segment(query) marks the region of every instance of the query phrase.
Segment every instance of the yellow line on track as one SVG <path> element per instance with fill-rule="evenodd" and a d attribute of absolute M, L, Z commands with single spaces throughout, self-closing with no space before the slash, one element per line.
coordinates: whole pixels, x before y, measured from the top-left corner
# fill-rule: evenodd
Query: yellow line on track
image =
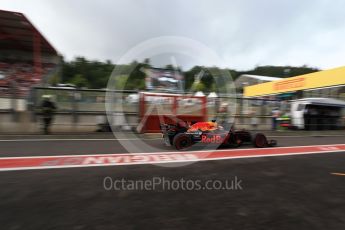
<path fill-rule="evenodd" d="M 341 176 L 345 176 L 345 173 L 330 173 L 333 175 Z"/>

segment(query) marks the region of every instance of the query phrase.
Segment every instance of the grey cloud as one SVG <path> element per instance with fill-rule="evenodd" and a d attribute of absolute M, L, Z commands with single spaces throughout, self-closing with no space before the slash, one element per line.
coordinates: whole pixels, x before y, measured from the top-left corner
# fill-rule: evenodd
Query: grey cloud
<path fill-rule="evenodd" d="M 329 68 L 344 65 L 345 55 L 345 49 L 342 41 L 345 36 L 345 15 L 342 11 L 345 7 L 345 2 L 340 0 L 329 1 L 325 0 L 307 0 L 303 1 L 295 0 L 278 1 L 274 0 L 258 1 L 242 0 L 226 1 L 215 0 L 201 1 L 192 0 L 186 1 L 136 0 L 108 0 L 94 1 L 78 0 L 70 1 L 52 0 L 48 1 L 40 0 L 23 1 L 15 0 L 5 0 L 0 3 L 1 8 L 19 11 L 25 13 L 64 56 L 70 59 L 78 55 L 82 55 L 92 59 L 110 59 L 116 62 L 124 53 L 137 44 L 150 38 L 167 35 L 188 37 L 201 42 L 213 49 L 226 61 L 224 67 L 244 69 L 252 68 L 256 65 L 307 65 L 323 68 Z M 209 65 L 218 65 L 221 63 L 209 63 Z M 189 62 L 184 59 L 180 62 Z"/>

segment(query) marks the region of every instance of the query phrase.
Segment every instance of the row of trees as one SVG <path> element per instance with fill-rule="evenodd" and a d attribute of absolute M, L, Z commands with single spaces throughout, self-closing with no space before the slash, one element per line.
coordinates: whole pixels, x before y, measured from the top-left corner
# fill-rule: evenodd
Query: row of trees
<path fill-rule="evenodd" d="M 299 67 L 285 66 L 260 66 L 248 71 L 239 71 L 232 69 L 220 69 L 216 67 L 210 67 L 194 66 L 193 68 L 183 71 L 181 69 L 177 69 L 177 71 L 181 71 L 185 78 L 185 89 L 188 90 L 209 92 L 214 91 L 215 85 L 214 80 L 217 76 L 213 73 L 221 73 L 223 70 L 230 74 L 234 80 L 243 74 L 248 74 L 278 77 L 291 77 L 314 72 L 319 70 L 315 68 L 311 68 L 306 66 Z M 78 57 L 71 61 L 62 61 L 61 71 L 51 79 L 51 84 L 64 83 L 70 83 L 82 88 L 91 88 L 98 89 L 107 87 L 108 80 L 116 66 L 111 61 L 102 62 L 98 61 L 90 61 L 83 57 Z M 119 82 L 124 89 L 136 89 L 140 90 L 145 89 L 145 74 L 142 70 L 146 67 L 151 67 L 149 59 L 146 59 L 142 64 L 135 61 L 130 64 L 126 65 L 117 66 L 120 75 Z M 196 78 L 201 72 L 203 76 L 200 81 L 196 81 Z M 174 70 L 173 66 L 169 65 L 163 68 Z"/>

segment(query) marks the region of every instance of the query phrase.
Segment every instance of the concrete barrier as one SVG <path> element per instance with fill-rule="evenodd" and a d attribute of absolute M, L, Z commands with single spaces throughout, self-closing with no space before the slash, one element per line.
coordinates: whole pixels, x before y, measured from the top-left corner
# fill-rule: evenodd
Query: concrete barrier
<path fill-rule="evenodd" d="M 51 129 L 51 133 L 91 133 L 95 132 L 100 128 L 100 124 L 104 124 L 107 123 L 108 119 L 104 113 L 57 113 L 54 117 Z M 42 133 L 42 125 L 40 116 L 28 111 L 18 112 L 15 115 L 9 111 L 5 112 L 3 110 L 0 114 L 0 134 L 37 134 Z M 138 116 L 134 113 L 124 115 L 113 114 L 113 116 L 109 116 L 109 122 L 116 131 L 127 131 L 138 125 Z M 250 117 L 236 117 L 236 129 L 254 129 L 250 124 Z M 271 117 L 261 117 L 256 128 L 258 130 L 269 130 L 271 127 Z"/>
<path fill-rule="evenodd" d="M 98 129 L 97 116 L 105 116 L 102 114 L 78 114 L 78 115 L 67 113 L 60 113 L 55 115 L 51 128 L 51 133 L 77 133 L 94 132 Z M 15 118 L 12 113 L 8 112 L 0 112 L 0 134 L 37 134 L 42 132 L 42 125 L 41 120 L 39 116 L 35 116 L 31 113 L 26 111 L 27 112 L 17 112 Z M 77 116 L 77 119 L 74 118 Z"/>

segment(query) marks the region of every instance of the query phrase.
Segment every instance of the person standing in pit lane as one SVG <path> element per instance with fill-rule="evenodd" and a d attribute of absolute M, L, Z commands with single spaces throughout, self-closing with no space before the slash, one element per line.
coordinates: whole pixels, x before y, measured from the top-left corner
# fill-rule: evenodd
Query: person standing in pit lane
<path fill-rule="evenodd" d="M 53 118 L 54 114 L 56 110 L 57 109 L 55 104 L 51 99 L 51 95 L 43 95 L 43 100 L 41 104 L 41 111 L 43 124 L 43 128 L 44 134 L 49 134 L 50 132 L 50 128 Z"/>
<path fill-rule="evenodd" d="M 277 118 L 278 119 L 280 115 L 280 111 L 276 106 L 272 111 L 272 129 L 274 132 L 277 128 L 278 122 Z"/>

